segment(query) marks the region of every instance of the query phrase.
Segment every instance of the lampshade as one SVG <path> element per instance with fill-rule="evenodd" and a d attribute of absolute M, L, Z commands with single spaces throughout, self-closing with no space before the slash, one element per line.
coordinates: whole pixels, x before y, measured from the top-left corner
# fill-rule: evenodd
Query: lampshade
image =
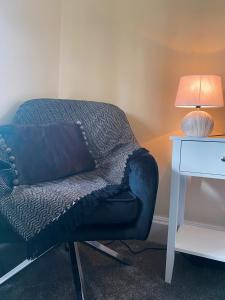
<path fill-rule="evenodd" d="M 220 76 L 212 75 L 194 75 L 192 76 L 185 76 L 181 77 L 179 84 L 177 95 L 176 97 L 175 106 L 180 107 L 223 107 L 224 105 L 221 78 Z"/>

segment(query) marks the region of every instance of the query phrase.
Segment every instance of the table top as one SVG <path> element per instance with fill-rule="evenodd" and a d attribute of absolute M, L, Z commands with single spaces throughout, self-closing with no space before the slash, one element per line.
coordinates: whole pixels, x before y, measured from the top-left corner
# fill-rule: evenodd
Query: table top
<path fill-rule="evenodd" d="M 211 135 L 213 136 L 205 137 L 199 137 L 183 136 L 170 136 L 170 140 L 171 140 L 175 141 L 173 140 L 190 141 L 199 141 L 206 142 L 210 141 L 213 142 L 211 141 L 220 142 L 225 142 L 225 135 L 219 136 L 221 135 Z"/>

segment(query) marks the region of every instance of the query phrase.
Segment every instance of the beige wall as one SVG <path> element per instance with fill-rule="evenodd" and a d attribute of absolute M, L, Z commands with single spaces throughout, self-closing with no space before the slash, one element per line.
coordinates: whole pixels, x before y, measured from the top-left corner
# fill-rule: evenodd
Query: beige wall
<path fill-rule="evenodd" d="M 187 74 L 219 74 L 225 77 L 225 0 L 219 0 L 94 0 L 63 0 L 62 6 L 61 48 L 60 57 L 60 81 L 59 96 L 66 98 L 96 99 L 110 102 L 120 106 L 127 113 L 132 126 L 139 141 L 150 149 L 157 159 L 160 167 L 160 186 L 156 213 L 160 215 L 168 215 L 170 168 L 170 148 L 169 135 L 179 128 L 179 122 L 187 110 L 174 108 L 174 102 L 179 76 Z M 193 180 L 192 188 L 188 190 L 187 213 L 187 218 L 195 221 L 225 225 L 225 185 L 219 181 L 199 180 Z M 216 129 L 225 131 L 225 109 L 210 110 L 216 121 Z"/>
<path fill-rule="evenodd" d="M 156 211 L 158 215 L 166 216 L 168 212 L 171 149 L 168 135 L 174 134 L 179 127 L 179 123 L 186 110 L 174 108 L 174 102 L 179 76 L 186 74 L 219 74 L 225 77 L 225 0 L 60 0 L 0 0 L 0 101 L 1 105 L 0 116 L 0 124 L 9 119 L 19 103 L 28 98 L 39 97 L 52 97 L 75 98 L 106 101 L 116 104 L 125 110 L 135 133 L 141 144 L 146 145 L 155 156 L 160 166 L 160 184 Z M 225 225 L 225 186 L 221 181 L 193 180 L 192 188 L 188 190 L 187 218 L 195 221 Z M 225 109 L 211 110 L 216 122 L 216 129 L 225 131 Z"/>
<path fill-rule="evenodd" d="M 58 79 L 59 43 L 60 21 L 60 0 L 0 0 L 0 105 L 0 123 L 9 120 L 19 103 L 26 99 L 38 97 L 58 97 Z"/>

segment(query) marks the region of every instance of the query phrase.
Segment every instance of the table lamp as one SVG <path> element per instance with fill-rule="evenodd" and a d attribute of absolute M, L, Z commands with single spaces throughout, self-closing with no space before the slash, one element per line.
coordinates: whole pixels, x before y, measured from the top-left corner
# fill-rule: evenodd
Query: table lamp
<path fill-rule="evenodd" d="M 201 110 L 202 107 L 208 108 L 217 107 L 224 107 L 222 85 L 220 76 L 212 75 L 193 75 L 191 76 L 185 76 L 181 77 L 178 88 L 175 104 L 176 107 L 186 107 L 184 108 L 194 107 L 197 109 L 189 113 L 182 119 L 181 127 L 184 133 L 188 136 L 196 136 L 200 137 L 207 136 L 212 132 L 214 124 L 213 118 L 206 112 Z"/>

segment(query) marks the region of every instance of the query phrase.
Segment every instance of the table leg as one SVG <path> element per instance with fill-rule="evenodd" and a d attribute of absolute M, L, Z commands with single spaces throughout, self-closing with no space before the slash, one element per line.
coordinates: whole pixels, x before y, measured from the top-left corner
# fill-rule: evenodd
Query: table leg
<path fill-rule="evenodd" d="M 175 255 L 175 242 L 177 229 L 178 219 L 178 208 L 179 204 L 180 188 L 181 175 L 175 170 L 172 171 L 171 186 L 170 203 L 168 233 L 167 247 L 166 268 L 165 280 L 167 283 L 171 283 L 173 271 Z"/>
<path fill-rule="evenodd" d="M 184 175 L 181 175 L 180 178 L 180 183 L 179 196 L 179 200 L 178 217 L 178 227 L 183 225 L 184 221 L 185 203 L 185 199 L 187 187 L 187 183 L 188 177 Z"/>

